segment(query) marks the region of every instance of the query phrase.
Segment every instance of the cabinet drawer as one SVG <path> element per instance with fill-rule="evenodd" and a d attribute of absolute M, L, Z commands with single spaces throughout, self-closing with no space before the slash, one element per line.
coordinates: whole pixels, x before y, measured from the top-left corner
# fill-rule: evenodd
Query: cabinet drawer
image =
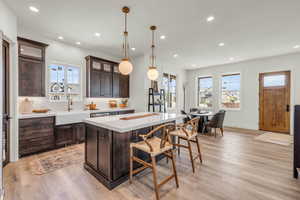
<path fill-rule="evenodd" d="M 52 126 L 53 128 L 54 120 L 55 122 L 54 117 L 44 117 L 46 118 L 41 118 L 25 119 L 20 119 L 19 122 L 19 127 L 22 128 L 38 129 L 44 126 L 49 126 L 47 127 Z"/>

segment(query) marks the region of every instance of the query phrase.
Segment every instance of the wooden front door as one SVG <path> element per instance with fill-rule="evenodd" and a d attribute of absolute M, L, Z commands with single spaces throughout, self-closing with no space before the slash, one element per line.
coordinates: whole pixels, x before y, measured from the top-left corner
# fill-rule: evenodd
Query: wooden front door
<path fill-rule="evenodd" d="M 286 133 L 290 133 L 290 71 L 282 71 L 284 72 L 279 72 L 261 73 L 259 78 L 260 86 L 260 90 L 259 97 L 260 103 L 259 107 L 260 111 L 259 124 L 260 130 L 275 132 Z"/>
<path fill-rule="evenodd" d="M 9 100 L 9 43 L 3 40 L 2 44 L 3 64 L 3 75 L 2 79 L 3 97 L 2 95 L 3 103 L 2 108 L 3 116 L 2 123 L 3 125 L 2 130 L 3 144 L 2 146 L 3 150 L 3 154 L 5 157 L 3 160 L 3 165 L 5 166 L 9 161 L 9 139 L 10 139 L 9 135 L 10 119 Z"/>

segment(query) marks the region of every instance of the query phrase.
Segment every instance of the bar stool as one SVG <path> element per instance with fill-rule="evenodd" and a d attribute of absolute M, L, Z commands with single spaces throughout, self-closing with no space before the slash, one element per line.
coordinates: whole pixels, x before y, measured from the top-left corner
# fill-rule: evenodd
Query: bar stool
<path fill-rule="evenodd" d="M 160 199 L 159 195 L 159 191 L 160 187 L 169 181 L 174 178 L 177 188 L 179 187 L 177 174 L 175 162 L 173 153 L 172 148 L 173 150 L 173 145 L 169 134 L 170 130 L 175 128 L 175 124 L 166 124 L 158 127 L 154 129 L 145 135 L 141 135 L 143 141 L 135 143 L 130 143 L 130 183 L 132 183 L 132 176 L 142 171 L 147 168 L 152 168 L 154 186 L 156 198 L 158 200 Z M 156 156 L 160 155 L 163 154 L 168 158 L 172 159 L 173 174 L 163 179 L 159 184 L 157 180 Z M 142 160 L 134 156 L 133 153 L 134 148 L 138 149 L 144 152 L 149 154 L 151 158 L 151 163 Z M 141 163 L 143 166 L 133 171 L 133 162 Z M 162 131 L 162 137 L 160 138 L 153 136 L 157 131 Z"/>
<path fill-rule="evenodd" d="M 180 147 L 187 148 L 189 151 L 191 163 L 192 165 L 193 173 L 195 172 L 195 168 L 194 159 L 195 161 L 198 157 L 200 161 L 202 164 L 202 158 L 199 141 L 197 135 L 198 134 L 197 129 L 198 131 L 199 118 L 194 118 L 187 122 L 188 123 L 178 125 L 175 131 L 171 131 L 170 134 L 172 136 L 177 136 L 178 138 L 178 143 L 173 145 L 178 147 L 178 154 L 180 154 Z M 196 143 L 197 147 L 198 153 L 194 158 L 193 155 L 191 141 L 192 143 Z M 188 145 L 186 145 L 180 144 L 180 140 L 184 140 L 186 141 Z"/>

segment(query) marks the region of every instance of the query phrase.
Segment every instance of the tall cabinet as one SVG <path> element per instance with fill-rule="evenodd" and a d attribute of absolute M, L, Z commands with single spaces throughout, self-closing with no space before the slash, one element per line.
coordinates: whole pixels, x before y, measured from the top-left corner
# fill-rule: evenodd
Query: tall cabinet
<path fill-rule="evenodd" d="M 87 56 L 86 59 L 87 67 L 86 65 L 87 76 L 86 80 L 87 82 L 86 87 L 87 85 L 87 97 L 104 97 L 113 98 L 111 97 L 118 98 L 129 98 L 129 76 L 125 76 L 119 73 L 118 67 L 118 63 L 91 56 Z"/>
<path fill-rule="evenodd" d="M 18 43 L 19 65 L 19 96 L 45 97 L 45 50 L 48 45 L 43 43 L 34 41 L 27 39 L 18 37 Z"/>

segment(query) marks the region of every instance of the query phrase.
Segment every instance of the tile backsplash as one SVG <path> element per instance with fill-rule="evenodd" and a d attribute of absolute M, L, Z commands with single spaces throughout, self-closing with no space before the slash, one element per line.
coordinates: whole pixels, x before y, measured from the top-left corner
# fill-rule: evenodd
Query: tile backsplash
<path fill-rule="evenodd" d="M 53 102 L 49 101 L 49 99 L 45 97 L 19 97 L 19 102 L 18 106 L 25 98 L 28 98 L 32 103 L 33 110 L 34 109 L 49 109 L 53 111 L 66 111 L 67 109 L 67 102 Z M 92 102 L 96 104 L 98 109 L 102 109 L 109 108 L 108 101 L 114 99 L 112 100 L 117 100 L 118 103 L 120 103 L 122 99 L 120 98 L 84 98 L 84 100 L 82 101 L 74 101 L 73 104 L 73 110 L 81 110 L 85 109 L 85 105 L 89 104 Z"/>

